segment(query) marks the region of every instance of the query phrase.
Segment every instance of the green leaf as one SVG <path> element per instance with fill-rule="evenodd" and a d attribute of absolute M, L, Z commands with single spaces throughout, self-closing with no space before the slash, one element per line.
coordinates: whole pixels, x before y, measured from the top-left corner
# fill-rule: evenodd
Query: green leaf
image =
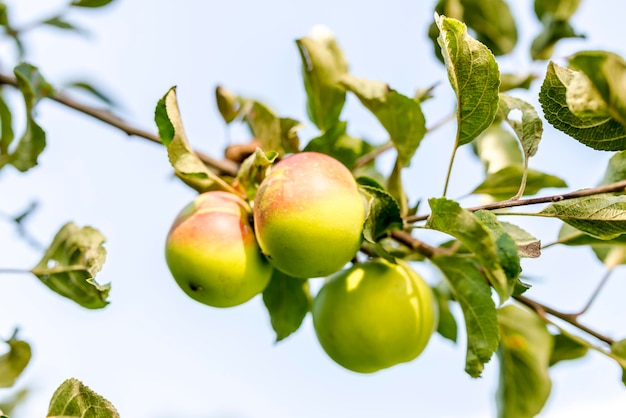
<path fill-rule="evenodd" d="M 281 133 L 281 149 L 286 153 L 295 153 L 299 152 L 300 146 L 300 140 L 297 131 L 305 127 L 303 124 L 297 120 L 290 118 L 279 118 L 280 127 Z"/>
<path fill-rule="evenodd" d="M 534 5 L 535 14 L 542 23 L 542 31 L 533 39 L 531 47 L 531 56 L 533 60 L 544 60 L 549 59 L 553 52 L 556 43 L 562 39 L 576 37 L 584 38 L 584 35 L 577 34 L 568 21 L 576 11 L 580 3 L 580 0 L 535 0 Z"/>
<path fill-rule="evenodd" d="M 271 151 L 266 153 L 258 147 L 254 153 L 243 161 L 237 174 L 236 183 L 237 187 L 244 190 L 249 200 L 254 200 L 258 187 L 265 177 L 268 169 L 279 155 L 275 152 Z"/>
<path fill-rule="evenodd" d="M 626 149 L 626 128 L 617 121 L 606 116 L 588 116 L 582 117 L 574 114 L 568 105 L 567 93 L 573 81 L 579 79 L 577 72 L 550 62 L 545 79 L 539 94 L 539 98 L 546 120 L 556 128 L 585 145 L 597 150 L 611 150 L 615 151 Z"/>
<path fill-rule="evenodd" d="M 484 210 L 479 210 L 473 214 L 484 226 L 488 228 L 491 233 L 496 246 L 500 264 L 506 275 L 508 282 L 508 287 L 513 288 L 521 272 L 520 258 L 516 243 L 510 235 L 506 231 L 503 225 L 501 225 L 496 216 L 491 212 Z"/>
<path fill-rule="evenodd" d="M 525 74 L 513 73 L 502 73 L 500 76 L 500 85 L 499 89 L 500 93 L 519 88 L 529 90 L 532 84 L 532 82 L 538 77 L 534 74 L 530 73 Z"/>
<path fill-rule="evenodd" d="M 307 96 L 307 109 L 310 120 L 322 131 L 326 131 L 338 122 L 345 101 L 346 91 L 339 83 L 340 78 L 348 72 L 348 65 L 340 48 L 332 35 L 328 31 L 320 30 L 315 36 L 300 38 L 296 42 L 302 61 L 302 71 L 304 84 Z"/>
<path fill-rule="evenodd" d="M 27 388 L 23 388 L 19 390 L 14 392 L 12 391 L 11 395 L 3 398 L 0 402 L 0 418 L 9 418 L 8 415 L 12 414 L 14 410 L 18 408 L 25 400 L 28 396 L 31 391 Z"/>
<path fill-rule="evenodd" d="M 77 7 L 93 8 L 97 8 L 105 6 L 111 3 L 114 0 L 75 0 L 69 5 Z"/>
<path fill-rule="evenodd" d="M 347 127 L 347 122 L 341 121 L 328 129 L 321 135 L 315 138 L 311 139 L 304 149 L 304 151 L 311 151 L 323 153 L 331 156 L 338 160 L 351 170 L 359 158 L 371 152 L 375 148 L 363 139 L 352 137 L 346 133 Z"/>
<path fill-rule="evenodd" d="M 592 245 L 591 247 L 593 251 L 596 256 L 608 269 L 612 269 L 616 266 L 626 264 L 626 246 L 623 242 L 618 244 L 600 244 Z M 612 240 L 607 242 L 614 242 Z"/>
<path fill-rule="evenodd" d="M 600 51 L 583 51 L 575 54 L 569 58 L 569 63 L 572 68 L 583 72 L 593 85 L 595 89 L 600 95 L 608 107 L 609 114 L 624 126 L 626 126 L 626 93 L 623 87 L 626 76 L 626 62 L 619 56 L 610 52 Z"/>
<path fill-rule="evenodd" d="M 404 217 L 408 214 L 408 198 L 405 191 L 402 179 L 402 166 L 400 160 L 400 156 L 398 155 L 395 163 L 391 173 L 388 178 L 387 183 L 387 190 L 392 196 L 398 204 L 400 209 L 401 216 Z"/>
<path fill-rule="evenodd" d="M 603 240 L 609 240 L 626 233 L 626 195 L 599 194 L 595 195 L 566 200 L 559 202 L 555 202 L 546 207 L 538 213 L 541 216 L 558 218 L 570 225 L 596 238 Z"/>
<path fill-rule="evenodd" d="M 360 184 L 359 188 L 368 198 L 368 210 L 363 232 L 364 238 L 371 243 L 375 243 L 386 235 L 389 231 L 402 228 L 403 222 L 398 204 L 390 194 L 384 190 L 376 187 Z"/>
<path fill-rule="evenodd" d="M 114 107 L 117 105 L 115 100 L 101 89 L 97 87 L 90 83 L 83 81 L 73 81 L 68 83 L 64 84 L 64 87 L 67 88 L 77 89 L 87 93 L 92 96 L 96 98 L 105 104 L 109 106 Z"/>
<path fill-rule="evenodd" d="M 507 3 L 503 0 L 461 0 L 463 11 L 463 21 L 473 30 L 476 35 L 477 40 L 483 43 L 492 51 L 494 55 L 502 55 L 510 53 L 514 48 L 517 42 L 517 32 L 516 23 Z"/>
<path fill-rule="evenodd" d="M 412 158 L 426 132 L 425 120 L 419 101 L 403 95 L 392 89 L 386 83 L 356 78 L 346 74 L 341 80 L 341 84 L 348 90 L 355 94 L 366 108 L 372 112 L 389 134 L 390 138 L 398 152 L 398 156 L 401 166 L 405 167 L 409 165 Z"/>
<path fill-rule="evenodd" d="M 45 131 L 35 122 L 34 115 L 34 109 L 37 103 L 41 98 L 51 96 L 54 91 L 39 72 L 37 68 L 29 64 L 19 64 L 14 70 L 18 87 L 23 95 L 26 108 L 26 126 L 25 131 L 14 150 L 11 152 L 10 163 L 19 171 L 24 172 L 37 165 L 38 156 L 42 153 L 46 145 Z"/>
<path fill-rule="evenodd" d="M 469 143 L 490 126 L 496 114 L 498 106 L 499 80 L 499 73 L 498 66 L 493 55 L 486 46 L 469 36 L 466 26 L 462 22 L 443 16 L 436 16 L 436 22 L 440 30 L 438 41 L 442 51 L 450 83 L 456 94 L 457 104 L 457 126 L 456 147 Z"/>
<path fill-rule="evenodd" d="M 534 258 L 538 258 L 541 253 L 541 242 L 532 235 L 518 226 L 507 222 L 500 222 L 500 224 L 504 229 L 504 230 L 514 241 L 517 247 L 519 256 L 521 257 Z"/>
<path fill-rule="evenodd" d="M 450 305 L 453 298 L 452 290 L 447 282 L 448 281 L 441 281 L 438 286 L 432 288 L 438 308 L 438 325 L 437 332 L 443 337 L 453 342 L 456 342 L 458 337 L 458 328 L 456 320 L 450 309 Z"/>
<path fill-rule="evenodd" d="M 446 278 L 455 300 L 459 303 L 464 315 L 467 334 L 467 351 L 465 371 L 472 377 L 479 377 L 484 369 L 484 364 L 488 363 L 498 346 L 499 337 L 496 310 L 491 294 L 491 290 L 480 270 L 479 264 L 472 258 L 462 256 L 436 255 L 430 259 L 442 272 Z"/>
<path fill-rule="evenodd" d="M 533 106 L 522 100 L 508 95 L 504 93 L 500 93 L 499 109 L 498 112 L 501 118 L 507 122 L 513 129 L 521 143 L 526 161 L 536 154 L 543 131 L 542 121 Z M 514 109 L 521 112 L 521 120 L 511 118 L 511 113 Z"/>
<path fill-rule="evenodd" d="M 583 340 L 567 333 L 561 333 L 554 335 L 554 344 L 549 363 L 550 367 L 561 361 L 578 359 L 583 357 L 589 352 L 589 345 L 585 344 Z"/>
<path fill-rule="evenodd" d="M 521 165 L 510 165 L 494 173 L 487 175 L 484 181 L 471 192 L 473 194 L 483 194 L 490 195 L 499 200 L 505 200 L 512 197 L 518 192 L 524 173 L 524 167 Z M 567 187 L 567 183 L 559 177 L 534 170 L 530 168 L 527 173 L 526 184 L 523 195 L 534 195 L 544 188 L 562 188 Z"/>
<path fill-rule="evenodd" d="M 495 173 L 509 166 L 516 165 L 523 166 L 523 157 L 520 148 L 518 139 L 510 133 L 510 130 L 504 129 L 501 123 L 494 123 L 477 138 L 472 144 L 476 154 L 484 164 L 485 170 L 488 174 Z"/>
<path fill-rule="evenodd" d="M 0 94 L 0 167 L 3 167 L 2 161 L 8 162 L 9 147 L 14 139 L 14 134 L 12 124 L 12 113 L 5 101 L 3 95 Z"/>
<path fill-rule="evenodd" d="M 622 381 L 625 386 L 626 384 L 626 339 L 622 339 L 624 340 L 617 341 L 611 344 L 611 353 L 615 356 L 618 363 L 622 368 L 623 371 L 622 376 Z"/>
<path fill-rule="evenodd" d="M 52 396 L 47 414 L 47 418 L 119 418 L 119 414 L 115 408 L 110 402 L 75 378 L 70 378 L 62 383 Z"/>
<path fill-rule="evenodd" d="M 498 320 L 501 338 L 498 353 L 500 364 L 500 379 L 496 396 L 496 400 L 499 418 L 531 418 L 536 416 L 542 409 L 551 392 L 551 382 L 548 369 L 553 347 L 553 337 L 547 330 L 546 325 L 537 315 L 527 309 L 512 305 L 508 305 L 498 310 Z"/>
<path fill-rule="evenodd" d="M 158 103 L 155 110 L 155 120 L 161 141 L 167 148 L 168 158 L 176 173 L 185 183 L 199 192 L 203 192 L 216 189 L 221 189 L 229 191 L 234 190 L 218 176 L 208 169 L 189 144 L 184 130 L 176 96 L 176 90 L 173 86 Z"/>
<path fill-rule="evenodd" d="M 281 124 L 280 120 L 276 114 L 264 104 L 257 101 L 249 101 L 244 104 L 242 112 L 245 121 L 248 125 L 254 137 L 258 140 L 261 147 L 267 151 L 281 151 Z"/>
<path fill-rule="evenodd" d="M 626 151 L 621 151 L 614 154 L 610 159 L 606 169 L 602 180 L 599 185 L 606 185 L 614 183 L 622 180 L 626 180 Z"/>
<path fill-rule="evenodd" d="M 4 354 L 0 355 L 0 388 L 8 388 L 12 387 L 29 363 L 32 355 L 30 346 L 27 342 L 16 339 L 17 329 L 14 336 L 8 340 L 4 342 L 8 345 L 9 351 Z"/>
<path fill-rule="evenodd" d="M 270 315 L 271 323 L 276 335 L 276 342 L 280 341 L 287 337 L 298 329 L 311 307 L 312 301 L 309 284 L 308 280 L 303 280 L 288 276 L 275 269 L 271 279 L 263 294 L 263 301 Z"/>
<path fill-rule="evenodd" d="M 54 27 L 60 29 L 73 31 L 79 33 L 85 34 L 86 32 L 85 30 L 74 25 L 74 24 L 64 20 L 62 16 L 56 16 L 45 20 L 41 22 L 42 24 Z"/>
<path fill-rule="evenodd" d="M 446 233 L 456 238 L 464 244 L 471 252 L 475 254 L 478 261 L 484 269 L 485 275 L 498 294 L 502 303 L 510 296 L 513 290 L 509 283 L 508 278 L 500 263 L 500 258 L 497 245 L 490 230 L 484 225 L 470 212 L 460 207 L 457 202 L 443 198 L 432 198 L 428 201 L 432 210 L 425 227 Z"/>
<path fill-rule="evenodd" d="M 217 86 L 215 91 L 216 97 L 216 102 L 220 113 L 226 123 L 229 124 L 238 117 L 242 109 L 242 100 L 236 95 L 222 86 Z"/>
<path fill-rule="evenodd" d="M 58 232 L 41 260 L 31 271 L 35 275 L 49 288 L 59 294 L 72 300 L 85 308 L 94 309 L 104 308 L 109 302 L 107 300 L 111 284 L 99 285 L 95 280 L 96 275 L 100 270 L 106 258 L 106 251 L 103 245 L 106 239 L 99 231 L 89 226 L 81 228 L 70 222 L 64 225 Z"/>

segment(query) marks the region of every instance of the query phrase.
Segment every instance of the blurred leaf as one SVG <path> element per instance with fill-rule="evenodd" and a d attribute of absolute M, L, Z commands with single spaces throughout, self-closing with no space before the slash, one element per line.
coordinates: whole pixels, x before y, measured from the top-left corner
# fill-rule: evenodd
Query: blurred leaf
<path fill-rule="evenodd" d="M 462 22 L 442 16 L 437 16 L 436 19 L 440 32 L 438 40 L 446 66 L 450 83 L 456 94 L 457 104 L 457 124 L 456 147 L 469 143 L 492 124 L 498 108 L 499 76 L 498 66 L 493 55 L 485 46 L 468 35 L 466 27 Z"/>
<path fill-rule="evenodd" d="M 43 21 L 40 23 L 60 29 L 73 31 L 80 34 L 86 34 L 86 31 L 82 28 L 75 26 L 74 24 L 64 20 L 62 16 L 57 16 L 50 18 Z"/>
<path fill-rule="evenodd" d="M 614 154 L 610 159 L 605 172 L 604 176 L 599 185 L 606 185 L 614 183 L 622 180 L 626 180 L 626 151 L 621 151 Z"/>
<path fill-rule="evenodd" d="M 371 152 L 374 148 L 372 145 L 362 139 L 350 136 L 346 133 L 347 127 L 347 122 L 341 121 L 328 129 L 321 135 L 310 140 L 303 151 L 311 151 L 320 152 L 331 156 L 338 160 L 351 170 L 359 158 Z"/>
<path fill-rule="evenodd" d="M 531 73 L 526 74 L 512 73 L 502 73 L 500 76 L 500 85 L 499 89 L 500 93 L 519 88 L 528 90 L 531 86 L 533 81 L 538 77 Z"/>
<path fill-rule="evenodd" d="M 426 132 L 425 120 L 420 103 L 412 98 L 405 96 L 390 88 L 386 83 L 356 78 L 346 74 L 341 80 L 341 84 L 348 90 L 355 94 L 366 108 L 372 112 L 389 134 L 390 138 L 398 152 L 399 161 L 402 167 L 408 166 L 413 156 Z"/>
<path fill-rule="evenodd" d="M 218 109 L 224 120 L 228 124 L 237 118 L 242 109 L 242 102 L 240 98 L 225 88 L 221 86 L 217 86 L 215 92 Z"/>
<path fill-rule="evenodd" d="M 600 51 L 581 51 L 568 58 L 571 67 L 577 70 L 582 71 L 591 82 L 608 107 L 609 114 L 624 126 L 626 126 L 626 93 L 624 90 L 624 81 L 626 78 L 626 62 L 619 56 L 610 52 Z"/>
<path fill-rule="evenodd" d="M 461 20 L 467 24 L 474 32 L 478 41 L 482 42 L 492 51 L 494 55 L 502 55 L 510 53 L 514 48 L 517 42 L 517 32 L 516 23 L 507 3 L 502 0 L 461 0 L 463 11 L 463 17 Z"/>
<path fill-rule="evenodd" d="M 437 331 L 440 335 L 449 340 L 456 343 L 458 336 L 458 328 L 456 320 L 450 309 L 450 304 L 453 297 L 452 291 L 447 281 L 442 281 L 440 284 L 432 289 L 435 296 L 435 300 L 438 306 L 438 326 Z"/>
<path fill-rule="evenodd" d="M 69 5 L 78 7 L 95 8 L 102 7 L 107 5 L 111 3 L 113 0 L 75 0 Z"/>
<path fill-rule="evenodd" d="M 46 138 L 45 133 L 41 127 L 35 122 L 34 115 L 34 109 L 36 105 L 41 98 L 50 96 L 54 91 L 39 72 L 37 68 L 29 64 L 19 64 L 14 70 L 18 87 L 23 95 L 26 108 L 26 126 L 25 131 L 14 150 L 11 152 L 10 163 L 19 171 L 24 172 L 37 165 L 38 156 L 42 153 L 46 145 Z"/>
<path fill-rule="evenodd" d="M 626 233 L 626 195 L 599 194 L 597 195 L 589 196 L 552 203 L 539 212 L 539 216 L 551 217 L 555 217 L 580 230 L 594 237 L 604 240 L 609 240 Z"/>
<path fill-rule="evenodd" d="M 520 165 L 511 165 L 491 174 L 488 174 L 484 181 L 471 192 L 473 194 L 484 194 L 492 196 L 496 199 L 501 200 L 505 200 L 515 195 L 519 190 L 523 175 L 524 167 Z M 544 188 L 562 188 L 567 187 L 567 183 L 559 177 L 534 170 L 530 168 L 527 173 L 526 185 L 523 195 L 534 195 Z"/>
<path fill-rule="evenodd" d="M 479 377 L 484 369 L 484 364 L 488 363 L 498 346 L 499 336 L 497 324 L 496 308 L 491 295 L 491 290 L 481 271 L 480 267 L 474 258 L 460 255 L 436 255 L 430 259 L 442 272 L 446 278 L 455 300 L 459 303 L 464 315 L 467 334 L 467 351 L 465 371 L 472 377 Z"/>
<path fill-rule="evenodd" d="M 364 238 L 371 243 L 375 243 L 380 239 L 386 235 L 388 231 L 400 229 L 403 227 L 403 223 L 398 205 L 394 198 L 386 191 L 376 187 L 360 184 L 360 189 L 368 198 L 368 209 L 363 232 Z"/>
<path fill-rule="evenodd" d="M 265 152 L 259 148 L 257 148 L 254 154 L 253 154 L 243 161 L 238 171 L 235 184 L 240 188 L 244 190 L 248 199 L 253 201 L 259 186 L 267 174 L 267 170 L 279 155 L 273 151 Z"/>
<path fill-rule="evenodd" d="M 546 120 L 556 128 L 580 142 L 596 150 L 607 150 L 616 151 L 626 149 L 626 128 L 614 119 L 604 116 L 589 116 L 583 117 L 575 115 L 568 106 L 567 94 L 568 89 L 575 77 L 576 71 L 558 65 L 550 61 L 546 76 L 539 95 L 539 100 L 542 106 Z"/>
<path fill-rule="evenodd" d="M 592 245 L 591 247 L 596 256 L 608 269 L 612 269 L 616 266 L 626 264 L 626 246 L 622 243 L 621 245 L 609 244 L 600 244 Z"/>
<path fill-rule="evenodd" d="M 65 88 L 70 88 L 77 89 L 81 91 L 85 92 L 98 99 L 107 105 L 113 107 L 117 106 L 115 100 L 101 89 L 97 87 L 90 83 L 82 81 L 73 81 L 64 85 Z"/>
<path fill-rule="evenodd" d="M 429 202 L 431 209 L 431 214 L 426 223 L 425 227 L 446 233 L 458 239 L 474 254 L 482 267 L 487 278 L 498 294 L 502 304 L 511 294 L 513 289 L 501 264 L 497 245 L 490 230 L 484 225 L 470 212 L 460 207 L 457 202 L 443 198 L 430 198 Z"/>
<path fill-rule="evenodd" d="M 99 231 L 89 226 L 81 228 L 70 222 L 64 225 L 58 232 L 41 260 L 31 271 L 35 275 L 49 288 L 59 294 L 72 300 L 85 308 L 94 309 L 104 308 L 109 302 L 107 300 L 110 289 L 110 284 L 100 285 L 95 281 L 96 274 L 100 271 L 106 258 L 106 251 L 103 245 L 106 239 Z"/>
<path fill-rule="evenodd" d="M 485 171 L 489 174 L 495 173 L 509 166 L 516 165 L 523 166 L 523 158 L 518 139 L 513 135 L 499 123 L 494 123 L 484 131 L 479 136 L 472 144 L 475 152 L 485 166 Z M 519 180 L 517 183 L 519 187 Z"/>
<path fill-rule="evenodd" d="M 340 78 L 348 72 L 348 65 L 340 48 L 331 34 L 327 33 L 311 37 L 304 37 L 296 41 L 302 61 L 302 69 L 303 79 L 307 96 L 307 109 L 310 120 L 322 131 L 326 131 L 338 122 L 345 100 L 346 93 L 344 89 L 339 83 Z"/>
<path fill-rule="evenodd" d="M 568 21 L 576 11 L 580 3 L 580 0 L 535 0 L 534 4 L 534 8 L 536 16 L 541 21 L 543 26 L 542 30 L 534 39 L 531 46 L 531 57 L 535 60 L 544 60 L 549 59 L 553 52 L 556 43 L 562 39 L 576 37 L 584 38 L 584 35 L 577 34 Z"/>
<path fill-rule="evenodd" d="M 541 242 L 532 235 L 518 226 L 507 222 L 499 222 L 504 229 L 504 230 L 514 241 L 517 247 L 518 251 L 520 257 L 535 258 L 539 257 L 541 253 Z"/>
<path fill-rule="evenodd" d="M 16 339 L 17 329 L 12 337 L 8 341 L 3 341 L 9 346 L 9 351 L 2 355 L 0 355 L 0 388 L 8 388 L 12 387 L 29 363 L 32 355 L 30 346 L 27 342 Z"/>
<path fill-rule="evenodd" d="M 558 243 L 571 246 L 581 246 L 593 244 L 613 244 L 626 245 L 626 235 L 621 235 L 610 240 L 600 239 L 587 234 L 580 230 L 568 224 L 563 224 L 559 232 L 558 239 Z"/>
<path fill-rule="evenodd" d="M 108 401 L 75 378 L 70 378 L 62 383 L 52 396 L 47 414 L 47 418 L 119 418 L 119 414 L 113 405 Z"/>
<path fill-rule="evenodd" d="M 561 332 L 561 333 L 554 335 L 554 344 L 549 363 L 550 367 L 561 361 L 578 359 L 585 356 L 589 350 L 589 346 L 584 344 L 581 339 L 575 337 Z"/>
<path fill-rule="evenodd" d="M 399 205 L 401 216 L 404 217 L 408 214 L 408 198 L 406 194 L 402 180 L 402 166 L 400 162 L 400 156 L 398 156 L 395 163 L 387 182 L 387 191 L 389 192 Z"/>
<path fill-rule="evenodd" d="M 297 120 L 290 118 L 279 118 L 280 127 L 281 133 L 281 149 L 286 153 L 295 153 L 299 151 L 300 147 L 300 141 L 298 136 L 297 131 L 305 127 L 303 124 Z"/>
<path fill-rule="evenodd" d="M 0 167 L 5 164 L 1 164 L 4 159 L 7 163 L 8 161 L 9 148 L 14 138 L 14 134 L 12 126 L 12 114 L 4 99 L 3 95 L 0 94 L 0 163 Z"/>
<path fill-rule="evenodd" d="M 244 106 L 242 110 L 242 114 L 254 137 L 258 140 L 261 147 L 267 151 L 281 151 L 281 122 L 277 115 L 265 105 L 257 101 L 248 101 Z"/>
<path fill-rule="evenodd" d="M 623 371 L 622 376 L 622 381 L 625 386 L 626 384 L 626 339 L 622 339 L 611 344 L 611 353 L 616 356 L 616 359 L 621 367 Z"/>
<path fill-rule="evenodd" d="M 499 418 L 531 418 L 536 416 L 542 409 L 551 392 L 551 381 L 548 372 L 548 368 L 553 347 L 553 339 L 551 334 L 547 331 L 546 324 L 534 313 L 514 305 L 508 305 L 498 310 L 498 321 L 501 338 L 498 353 L 500 364 L 500 379 L 496 396 L 496 400 Z"/>
<path fill-rule="evenodd" d="M 493 213 L 485 210 L 479 210 L 473 214 L 491 233 L 496 246 L 500 265 L 504 271 L 508 281 L 508 287 L 513 288 L 521 272 L 520 258 L 515 240 L 506 232 L 504 227 Z"/>
<path fill-rule="evenodd" d="M 199 192 L 203 192 L 220 188 L 226 190 L 231 188 L 220 178 L 207 168 L 190 146 L 183 128 L 180 112 L 178 106 L 175 87 L 172 87 L 158 103 L 155 110 L 155 120 L 161 141 L 167 148 L 168 158 L 176 173 L 184 182 Z"/>
<path fill-rule="evenodd" d="M 306 315 L 310 310 L 312 302 L 308 280 L 303 280 L 288 276 L 281 272 L 275 269 L 269 284 L 263 292 L 263 301 L 270 315 L 272 327 L 276 334 L 276 342 L 280 341 L 287 337 L 298 329 Z"/>
<path fill-rule="evenodd" d="M 17 407 L 21 405 L 28 396 L 30 392 L 28 388 L 23 388 L 13 393 L 12 392 L 11 396 L 3 398 L 0 402 L 0 418 L 7 418 Z"/>

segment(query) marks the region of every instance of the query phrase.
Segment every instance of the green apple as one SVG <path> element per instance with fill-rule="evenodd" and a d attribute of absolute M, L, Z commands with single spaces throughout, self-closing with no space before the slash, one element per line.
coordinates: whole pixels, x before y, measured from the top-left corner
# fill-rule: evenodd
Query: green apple
<path fill-rule="evenodd" d="M 181 211 L 174 222 L 167 236 L 165 250 L 166 261 L 173 277 L 184 292 L 192 298 L 204 304 L 216 307 L 229 307 L 242 304 L 264 290 L 270 279 L 273 269 L 262 254 L 256 242 L 253 230 L 249 222 L 250 208 L 246 202 L 234 194 L 217 191 L 212 191 L 201 194 Z"/>
<path fill-rule="evenodd" d="M 312 309 L 315 332 L 322 347 L 333 360 L 342 366 L 355 372 L 370 373 L 415 359 L 425 348 L 437 324 L 437 311 L 432 291 L 422 278 L 405 263 L 395 264 L 381 259 L 356 265 L 349 269 L 341 271 L 330 277 L 315 297 Z"/>
<path fill-rule="evenodd" d="M 339 270 L 352 259 L 360 247 L 365 211 L 364 201 L 358 190 L 357 183 L 349 170 L 337 160 L 324 154 L 313 152 L 303 152 L 288 157 L 277 163 L 260 185 L 255 198 L 253 211 L 257 239 L 262 250 L 275 268 L 293 277 L 306 278 L 326 276 Z"/>

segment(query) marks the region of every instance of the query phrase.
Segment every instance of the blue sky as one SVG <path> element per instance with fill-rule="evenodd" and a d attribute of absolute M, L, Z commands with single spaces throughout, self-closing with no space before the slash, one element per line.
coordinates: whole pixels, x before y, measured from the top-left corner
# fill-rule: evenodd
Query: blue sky
<path fill-rule="evenodd" d="M 53 103 L 42 103 L 37 113 L 48 134 L 49 145 L 38 168 L 24 176 L 6 168 L 0 175 L 0 211 L 14 213 L 36 199 L 42 203 L 28 226 L 41 241 L 48 242 L 60 226 L 69 220 L 99 228 L 107 237 L 108 259 L 98 281 L 112 282 L 111 305 L 102 311 L 87 311 L 55 295 L 28 275 L 0 276 L 0 336 L 8 336 L 17 324 L 34 349 L 34 359 L 18 385 L 32 387 L 32 396 L 16 417 L 44 416 L 51 393 L 66 377 L 77 377 L 112 401 L 126 418 L 229 418 L 396 417 L 476 418 L 495 415 L 494 394 L 497 381 L 497 362 L 491 361 L 481 379 L 473 380 L 464 373 L 465 348 L 434 336 L 425 352 L 414 362 L 371 375 L 352 374 L 331 362 L 318 346 L 309 317 L 292 337 L 277 345 L 260 297 L 240 307 L 224 310 L 208 308 L 187 298 L 172 281 L 163 258 L 164 238 L 175 215 L 195 194 L 173 178 L 164 149 L 124 134 Z M 225 128 L 216 111 L 213 90 L 218 83 L 236 92 L 266 101 L 278 114 L 306 121 L 305 100 L 295 39 L 307 34 L 312 25 L 324 24 L 333 30 L 356 76 L 385 81 L 405 95 L 438 82 L 436 98 L 423 106 L 429 125 L 446 117 L 452 109 L 452 97 L 443 67 L 433 57 L 426 31 L 432 19 L 434 2 L 391 0 L 383 2 L 335 1 L 297 2 L 276 0 L 224 2 L 118 0 L 103 11 L 73 11 L 68 17 L 91 31 L 88 40 L 47 29 L 28 35 L 29 58 L 53 84 L 83 77 L 110 91 L 122 104 L 120 114 L 131 123 L 152 131 L 155 102 L 173 85 L 178 85 L 178 97 L 187 134 L 195 147 L 219 158 L 226 143 L 245 140 L 245 130 Z M 593 353 L 583 360 L 553 368 L 554 391 L 542 417 L 622 417 L 626 400 L 617 365 Z M 532 295 L 564 310 L 580 308 L 602 274 L 602 267 L 588 250 L 553 248 L 540 259 L 525 262 L 524 273 L 537 279 Z M 573 189 L 594 186 L 600 179 L 610 154 L 593 152 L 546 126 L 546 136 L 530 166 L 563 176 Z M 626 56 L 623 25 L 617 1 L 606 1 L 602 10 L 586 0 L 573 22 L 589 39 L 564 42 L 555 53 L 561 59 L 576 50 L 602 48 Z M 404 174 L 412 200 L 440 195 L 454 132 L 452 123 L 424 141 L 410 168 Z M 620 296 L 626 293 L 624 272 L 620 267 L 584 321 L 620 339 L 626 313 Z M 0 223 L 0 267 L 32 267 L 41 255 L 16 238 L 12 225 Z M 524 69 L 544 71 L 542 65 L 530 65 L 525 50 L 538 27 L 532 18 L 532 1 L 510 2 L 522 20 L 520 47 L 502 66 L 503 71 Z M 459 151 L 448 195 L 461 196 L 480 182 L 481 168 L 466 149 Z M 351 97 L 344 112 L 352 132 L 382 143 L 386 135 L 378 123 Z M 15 0 L 6 2 L 19 23 L 56 13 L 65 1 Z M 521 220 L 531 232 L 549 243 L 559 229 L 555 222 Z M 0 42 L 0 67 L 5 72 L 14 64 L 12 47 Z M 426 265 L 416 267 L 433 284 L 438 274 Z M 382 159 L 381 167 L 387 170 L 391 155 Z M 309 128 L 301 135 L 306 138 L 314 134 Z"/>

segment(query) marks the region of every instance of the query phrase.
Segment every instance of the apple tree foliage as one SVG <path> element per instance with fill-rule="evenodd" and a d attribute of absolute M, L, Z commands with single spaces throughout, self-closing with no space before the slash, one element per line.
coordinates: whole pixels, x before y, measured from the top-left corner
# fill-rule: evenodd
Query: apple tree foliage
<path fill-rule="evenodd" d="M 262 102 L 216 87 L 217 106 L 226 124 L 242 123 L 249 127 L 251 142 L 230 147 L 219 161 L 194 150 L 184 131 L 175 88 L 169 89 L 155 107 L 157 135 L 135 130 L 111 114 L 71 100 L 71 90 L 79 88 L 111 106 L 112 100 L 93 86 L 80 81 L 58 86 L 48 83 L 38 68 L 25 62 L 14 67 L 12 75 L 0 73 L 0 168 L 26 172 L 35 166 L 46 145 L 45 129 L 38 124 L 35 110 L 40 100 L 54 100 L 127 132 L 164 145 L 174 172 L 186 185 L 198 191 L 225 190 L 252 199 L 269 168 L 285 154 L 312 150 L 333 156 L 353 172 L 369 207 L 358 260 L 373 257 L 433 264 L 441 273 L 441 281 L 432 287 L 439 307 L 438 335 L 466 347 L 466 373 L 475 378 L 481 376 L 486 364 L 497 357 L 500 377 L 496 400 L 499 417 L 531 418 L 541 411 L 551 392 L 550 367 L 562 361 L 579 359 L 591 351 L 600 352 L 623 369 L 626 385 L 626 339 L 606 336 L 578 322 L 581 313 L 563 313 L 532 299 L 533 288 L 521 277 L 523 258 L 541 258 L 541 238 L 502 218 L 514 207 L 529 206 L 535 209 L 526 215 L 555 218 L 563 222 L 556 244 L 564 246 L 588 246 L 605 265 L 608 273 L 625 262 L 626 210 L 626 60 L 610 51 L 579 51 L 562 62 L 550 61 L 555 44 L 566 38 L 583 37 L 569 24 L 581 1 L 572 0 L 535 0 L 534 11 L 542 27 L 530 46 L 529 56 L 545 68 L 541 74 L 507 74 L 499 71 L 498 58 L 513 51 L 518 37 L 516 21 L 505 0 L 441 0 L 435 5 L 433 23 L 426 29 L 450 86 L 420 89 L 414 94 L 402 94 L 383 82 L 366 79 L 352 73 L 338 42 L 328 32 L 298 39 L 295 46 L 300 54 L 309 121 L 319 132 L 314 138 L 300 138 L 298 132 L 304 122 L 280 116 Z M 96 228 L 64 224 L 30 272 L 48 288 L 88 309 L 102 309 L 109 303 L 109 284 L 99 284 L 95 278 L 105 262 L 104 236 Z M 402 174 L 427 135 L 436 135 L 437 121 L 427 121 L 421 107 L 426 100 L 437 100 L 436 91 L 448 87 L 457 101 L 452 117 L 444 121 L 457 127 L 445 185 L 441 196 L 423 196 L 425 204 L 413 207 L 406 194 Z M 569 187 L 559 176 L 532 169 L 531 158 L 537 154 L 546 121 L 565 135 L 591 148 L 612 153 L 603 181 L 598 186 L 554 195 L 539 194 L 545 189 Z M 276 273 L 262 295 L 278 342 L 297 330 L 311 308 L 312 297 L 309 283 Z M 117 411 L 109 402 L 75 379 L 68 379 L 53 393 L 47 417 L 118 417 Z M 445 195 L 458 148 L 470 146 L 484 166 L 484 179 L 470 194 L 485 196 L 486 204 L 467 208 Z M 351 135 L 341 113 L 348 95 L 353 95 L 378 120 L 390 139 L 382 146 Z M 0 357 L 0 388 L 12 387 L 31 359 L 30 343 L 20 340 L 17 328 Z M 22 41 L 23 29 L 13 26 L 6 5 L 0 1 L 0 21 L 5 37 L 13 40 L 22 61 L 28 51 Z M 26 126 L 14 126 L 11 108 L 4 93 L 11 88 L 22 92 Z M 66 31 L 83 32 L 61 13 L 29 27 L 50 26 Z M 384 176 L 375 163 L 379 155 L 395 150 L 395 161 L 390 174 Z M 104 7 L 112 0 L 73 0 L 67 9 Z M 30 239 L 24 226 L 33 206 L 10 218 L 26 240 Z M 535 93 L 541 106 L 537 108 L 515 95 L 521 88 Z M 439 231 L 442 241 L 423 242 L 420 230 Z M 460 326 L 465 327 L 466 341 L 457 340 Z"/>

